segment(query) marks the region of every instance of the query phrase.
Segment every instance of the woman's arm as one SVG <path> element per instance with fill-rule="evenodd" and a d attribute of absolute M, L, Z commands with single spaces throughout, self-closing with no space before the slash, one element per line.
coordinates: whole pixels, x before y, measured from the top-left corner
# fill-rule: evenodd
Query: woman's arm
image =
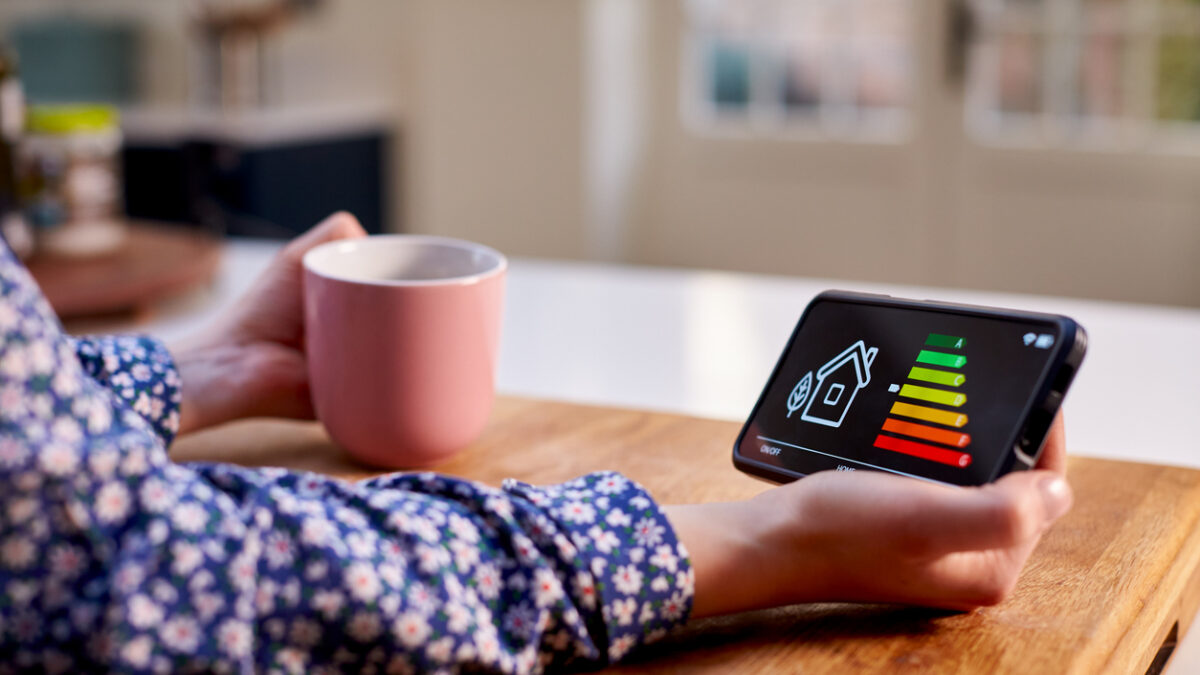
<path fill-rule="evenodd" d="M 0 247 L 0 570 L 0 662 L 22 669 L 222 670 L 351 671 L 465 666 L 499 670 L 530 669 L 537 664 L 606 663 L 685 619 L 691 596 L 690 566 L 663 513 L 638 486 L 615 474 L 594 474 L 560 486 L 539 488 L 511 482 L 498 489 L 429 474 L 387 476 L 357 484 L 277 469 L 252 470 L 226 465 L 175 465 L 167 459 L 162 439 L 147 417 L 128 407 L 118 373 L 140 371 L 139 362 L 158 353 L 137 342 L 104 370 L 113 377 L 102 383 L 90 378 L 22 268 Z M 143 388 L 169 415 L 175 410 L 168 388 Z"/>

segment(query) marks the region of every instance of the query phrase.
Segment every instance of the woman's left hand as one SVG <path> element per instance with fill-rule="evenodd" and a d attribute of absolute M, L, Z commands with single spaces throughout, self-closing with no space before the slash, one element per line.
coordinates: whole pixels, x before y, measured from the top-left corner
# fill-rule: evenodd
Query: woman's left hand
<path fill-rule="evenodd" d="M 767 491 L 747 501 L 666 507 L 677 534 L 690 553 L 695 577 L 694 617 L 810 602 L 877 602 L 911 604 L 964 610 L 1000 602 L 1012 592 L 1026 561 L 1048 528 L 1070 509 L 1073 495 L 1065 479 L 1066 461 L 1065 432 L 1060 414 L 1050 430 L 1036 470 L 1013 472 L 985 486 L 959 488 L 878 472 L 824 471 Z"/>
<path fill-rule="evenodd" d="M 304 341 L 303 277 L 302 258 L 308 250 L 324 242 L 367 236 L 355 217 L 347 213 L 336 213 L 288 244 L 245 296 L 212 326 L 200 334 L 172 348 L 182 382 L 182 401 L 180 409 L 180 434 L 240 418 L 262 416 L 311 419 L 314 414 L 310 397 Z"/>

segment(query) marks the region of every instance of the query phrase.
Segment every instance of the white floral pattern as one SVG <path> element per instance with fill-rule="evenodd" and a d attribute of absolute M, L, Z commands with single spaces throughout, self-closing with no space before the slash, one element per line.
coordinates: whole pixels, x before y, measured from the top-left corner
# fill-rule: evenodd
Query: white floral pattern
<path fill-rule="evenodd" d="M 434 474 L 393 474 L 358 483 L 284 470 L 170 462 L 165 452 L 177 429 L 181 380 L 162 344 L 145 336 L 67 338 L 28 274 L 0 241 L 0 673 L 29 671 L 406 672 L 461 669 L 518 672 L 593 666 L 617 659 L 686 619 L 695 583 L 687 557 L 663 514 L 639 485 L 612 472 L 593 474 L 556 486 L 536 487 L 509 480 L 499 489 Z"/>

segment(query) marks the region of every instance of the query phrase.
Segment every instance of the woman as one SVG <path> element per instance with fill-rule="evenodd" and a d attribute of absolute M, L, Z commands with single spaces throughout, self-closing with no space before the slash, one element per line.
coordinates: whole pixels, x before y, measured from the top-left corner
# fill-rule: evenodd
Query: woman
<path fill-rule="evenodd" d="M 249 416 L 312 417 L 303 344 L 300 259 L 305 251 L 328 240 L 365 236 L 354 217 L 338 213 L 286 247 L 247 296 L 207 332 L 171 350 L 147 337 L 67 338 L 35 285 L 5 246 L 0 248 L 0 662 L 11 668 L 156 670 L 411 671 L 473 667 L 512 672 L 609 663 L 693 617 L 801 602 L 832 600 L 899 602 L 963 609 L 1001 601 L 1045 529 L 1070 507 L 1062 426 L 1055 422 L 1040 470 L 1012 474 L 987 487 L 960 489 L 868 472 L 818 474 L 739 503 L 660 507 L 639 486 L 614 473 L 600 473 L 548 488 L 509 482 L 499 489 L 428 474 L 394 474 L 354 484 L 306 473 L 207 464 L 173 465 L 166 452 L 174 435 Z"/>

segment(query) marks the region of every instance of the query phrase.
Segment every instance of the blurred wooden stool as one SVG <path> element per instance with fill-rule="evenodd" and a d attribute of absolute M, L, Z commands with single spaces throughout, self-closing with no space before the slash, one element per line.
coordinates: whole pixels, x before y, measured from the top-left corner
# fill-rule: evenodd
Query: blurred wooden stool
<path fill-rule="evenodd" d="M 60 319 L 129 313 L 136 317 L 145 316 L 155 304 L 212 282 L 221 256 L 222 242 L 217 238 L 180 226 L 138 223 L 129 225 L 128 236 L 120 249 L 110 254 L 92 258 L 71 258 L 36 255 L 27 262 L 27 266 Z"/>

